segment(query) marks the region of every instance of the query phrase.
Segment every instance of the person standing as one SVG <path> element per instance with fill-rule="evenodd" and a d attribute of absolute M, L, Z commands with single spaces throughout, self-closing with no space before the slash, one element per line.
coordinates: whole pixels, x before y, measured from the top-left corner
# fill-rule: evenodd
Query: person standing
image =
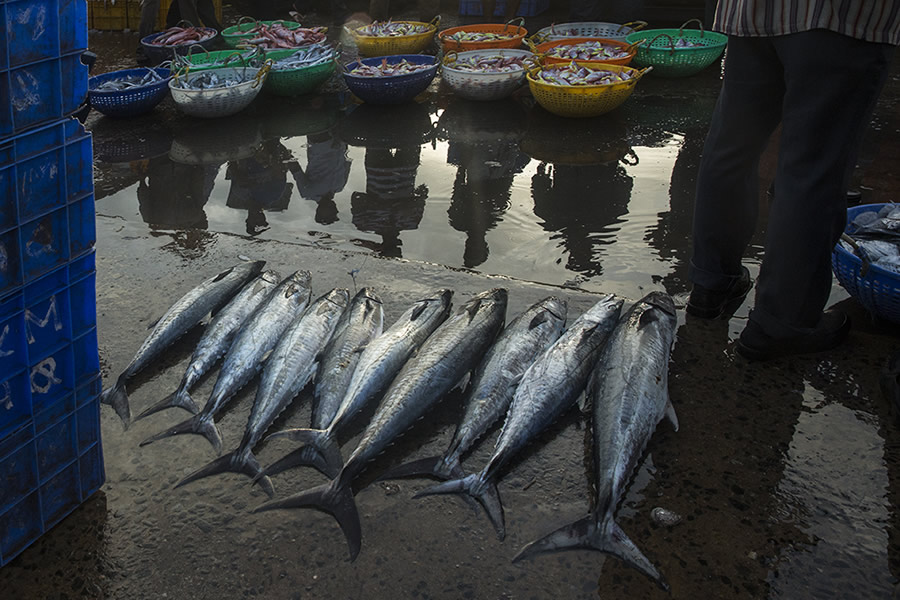
<path fill-rule="evenodd" d="M 507 22 L 515 18 L 519 10 L 521 0 L 508 0 L 505 2 L 504 19 Z M 487 21 L 491 21 L 494 17 L 495 14 L 496 0 L 482 0 L 483 14 Z"/>
<path fill-rule="evenodd" d="M 693 287 L 686 309 L 689 315 L 702 318 L 729 316 L 754 285 L 740 261 L 756 226 L 759 207 L 758 170 L 760 157 L 777 125 L 782 124 L 772 206 L 769 211 L 764 254 L 757 283 L 755 302 L 737 344 L 737 352 L 751 360 L 765 360 L 779 356 L 812 353 L 833 348 L 845 340 L 851 326 L 847 314 L 835 309 L 824 310 L 831 290 L 831 252 L 846 224 L 846 192 L 859 144 L 886 79 L 894 47 L 900 42 L 900 0 L 719 0 L 712 29 L 728 34 L 723 84 L 704 147 L 698 177 L 693 226 L 693 254 L 689 271 Z"/>

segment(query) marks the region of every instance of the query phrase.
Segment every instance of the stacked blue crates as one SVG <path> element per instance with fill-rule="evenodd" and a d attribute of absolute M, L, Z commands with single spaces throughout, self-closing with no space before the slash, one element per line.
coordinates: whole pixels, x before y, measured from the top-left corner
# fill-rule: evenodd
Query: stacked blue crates
<path fill-rule="evenodd" d="M 0 566 L 4 565 L 101 487 L 105 478 L 99 424 L 100 381 L 96 321 L 94 240 L 95 236 L 91 137 L 70 115 L 83 104 L 87 94 L 87 67 L 81 63 L 81 55 L 87 48 L 87 0 L 0 0 L 0 245 Z"/>

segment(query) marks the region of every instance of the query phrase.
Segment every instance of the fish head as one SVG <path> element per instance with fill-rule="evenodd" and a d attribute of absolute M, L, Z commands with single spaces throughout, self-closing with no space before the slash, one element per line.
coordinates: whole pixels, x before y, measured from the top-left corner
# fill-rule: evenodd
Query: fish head
<path fill-rule="evenodd" d="M 300 302 L 308 301 L 311 294 L 311 275 L 309 271 L 297 271 L 280 284 L 285 297 L 295 296 Z"/>
<path fill-rule="evenodd" d="M 379 304 L 383 303 L 380 298 L 373 288 L 369 287 L 362 287 L 357 293 L 354 298 L 354 299 L 370 301 Z"/>
<path fill-rule="evenodd" d="M 508 291 L 504 288 L 494 288 L 483 292 L 474 296 L 466 302 L 460 310 L 460 312 L 465 311 L 473 312 L 478 310 L 482 307 L 486 307 L 496 305 L 501 305 L 504 310 L 508 301 Z"/>
<path fill-rule="evenodd" d="M 548 314 L 549 317 L 560 321 L 564 324 L 567 318 L 567 301 L 555 296 L 550 296 L 539 302 L 539 307 Z"/>
<path fill-rule="evenodd" d="M 323 296 L 324 299 L 344 309 L 349 303 L 349 291 L 345 288 L 335 288 Z"/>
<path fill-rule="evenodd" d="M 262 280 L 268 283 L 272 284 L 276 284 L 281 280 L 281 276 L 276 270 L 269 269 L 262 272 L 260 276 Z"/>
<path fill-rule="evenodd" d="M 674 317 L 676 316 L 676 310 L 674 302 L 670 295 L 661 291 L 653 291 L 646 295 L 641 301 L 642 302 L 657 308 L 662 311 Z"/>

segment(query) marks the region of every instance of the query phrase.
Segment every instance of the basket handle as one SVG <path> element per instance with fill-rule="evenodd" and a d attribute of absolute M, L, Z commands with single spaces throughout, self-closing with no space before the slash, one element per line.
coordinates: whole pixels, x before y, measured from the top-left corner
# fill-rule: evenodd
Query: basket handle
<path fill-rule="evenodd" d="M 227 67 L 229 63 L 232 59 L 236 58 L 240 60 L 245 69 L 247 65 L 247 61 L 243 55 L 239 52 L 235 52 L 226 57 L 222 67 Z"/>
<path fill-rule="evenodd" d="M 174 26 L 179 27 L 183 24 L 187 24 L 187 28 L 194 28 L 195 26 L 192 22 L 182 19 L 184 20 L 181 20 Z"/>
<path fill-rule="evenodd" d="M 623 24 L 619 29 L 619 32 L 626 28 L 630 28 L 634 31 L 638 31 L 646 27 L 649 24 L 645 21 L 639 20 Z"/>
<path fill-rule="evenodd" d="M 623 49 L 630 54 L 635 53 L 637 48 L 644 40 L 640 40 L 628 45 Z"/>
<path fill-rule="evenodd" d="M 237 30 L 239 34 L 246 33 L 242 26 L 246 23 L 253 23 L 253 27 L 247 29 L 253 29 L 258 23 L 256 19 L 250 16 L 245 15 L 240 18 L 237 23 Z"/>
<path fill-rule="evenodd" d="M 441 21 L 441 15 L 437 15 L 430 20 L 432 21 L 429 21 L 428 25 L 433 26 L 436 30 L 439 25 Z"/>
<path fill-rule="evenodd" d="M 635 166 L 639 164 L 639 158 L 635 152 L 633 148 L 629 148 L 628 152 L 624 156 L 620 158 L 620 162 L 628 166 Z M 634 158 L 631 160 L 625 160 L 632 156 Z"/>
<path fill-rule="evenodd" d="M 442 64 L 448 64 L 456 62 L 458 55 L 457 51 L 452 50 L 445 54 L 442 60 Z"/>
<path fill-rule="evenodd" d="M 683 37 L 683 31 L 686 26 L 691 23 L 695 22 L 698 24 L 700 31 L 700 37 L 703 38 L 705 34 L 705 32 L 702 21 L 696 17 L 685 22 L 679 29 L 679 37 Z"/>
<path fill-rule="evenodd" d="M 674 54 L 675 50 L 675 44 L 674 40 L 669 34 L 662 33 L 653 37 L 647 44 L 647 48 L 652 47 L 654 41 L 660 38 L 668 38 L 671 53 Z M 647 40 L 641 40 L 637 43 L 642 43 Z"/>
<path fill-rule="evenodd" d="M 526 65 L 525 66 L 523 62 L 523 66 L 528 76 L 533 79 L 537 79 L 542 69 L 541 65 Z"/>
<path fill-rule="evenodd" d="M 268 59 L 258 71 L 255 76 L 255 80 L 252 86 L 254 88 L 258 87 L 259 85 L 263 83 L 272 66 L 273 62 L 271 59 Z"/>
<path fill-rule="evenodd" d="M 550 33 L 545 33 L 537 32 L 530 37 L 525 40 L 526 42 L 530 42 L 536 45 L 542 43 L 546 40 Z"/>
<path fill-rule="evenodd" d="M 505 23 L 503 31 L 505 32 L 509 27 L 509 26 L 515 22 L 518 22 L 517 29 L 517 35 L 519 32 L 519 30 L 524 29 L 524 17 L 517 17 L 512 19 Z"/>
<path fill-rule="evenodd" d="M 525 38 L 524 41 L 526 45 L 530 50 L 531 52 L 536 53 L 536 45 L 541 42 L 536 42 L 532 40 L 536 37 L 537 37 L 537 33 L 536 35 L 531 37 L 532 38 Z"/>
<path fill-rule="evenodd" d="M 648 66 L 639 70 L 637 74 L 636 73 L 632 79 L 635 83 L 639 80 L 645 75 L 653 70 L 653 66 Z"/>

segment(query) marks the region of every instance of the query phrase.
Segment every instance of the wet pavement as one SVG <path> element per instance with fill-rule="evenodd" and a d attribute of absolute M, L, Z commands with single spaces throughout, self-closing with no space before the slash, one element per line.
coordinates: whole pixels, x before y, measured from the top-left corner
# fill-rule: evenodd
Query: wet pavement
<path fill-rule="evenodd" d="M 94 135 L 97 224 L 97 308 L 101 359 L 107 383 L 124 368 L 156 319 L 187 289 L 246 255 L 282 272 L 310 269 L 316 294 L 334 287 L 374 286 L 385 301 L 385 323 L 391 323 L 415 298 L 436 287 L 452 287 L 457 306 L 474 293 L 500 285 L 510 289 L 509 319 L 546 294 L 568 299 L 572 320 L 606 291 L 634 300 L 652 290 L 666 290 L 682 305 L 686 297 L 693 189 L 702 145 L 719 82 L 713 67 L 687 80 L 644 79 L 623 107 L 601 118 L 575 121 L 554 117 L 535 105 L 527 93 L 490 105 L 460 101 L 435 82 L 416 103 L 392 109 L 358 105 L 332 79 L 321 94 L 295 99 L 260 98 L 242 115 L 210 123 L 180 116 L 168 100 L 147 117 L 115 121 L 92 114 L 87 123 Z M 598 552 L 574 551 L 510 563 L 522 545 L 584 514 L 589 504 L 588 420 L 575 408 L 534 442 L 500 481 L 509 535 L 500 543 L 486 518 L 455 498 L 411 498 L 428 480 L 375 481 L 388 466 L 443 451 L 463 410 L 458 390 L 368 468 L 355 487 L 363 528 L 362 552 L 352 564 L 341 532 L 330 515 L 308 510 L 249 513 L 266 498 L 241 475 L 218 475 L 174 490 L 176 481 L 215 457 L 205 440 L 179 437 L 139 448 L 139 441 L 186 418 L 177 408 L 137 422 L 126 432 L 110 409 L 101 410 L 107 481 L 102 490 L 0 572 L 0 587 L 9 598 L 588 598 L 665 598 L 649 579 Z M 734 345 L 752 301 L 727 322 L 686 320 L 682 310 L 670 370 L 670 394 L 682 427 L 661 424 L 618 512 L 619 524 L 667 578 L 673 598 L 890 598 L 900 575 L 900 454 L 896 422 L 878 387 L 883 364 L 897 351 L 897 327 L 872 318 L 836 284 L 830 300 L 850 312 L 855 326 L 846 345 L 826 354 L 753 365 L 735 356 Z M 897 200 L 898 71 L 896 63 L 853 178 L 866 203 Z M 200 331 L 195 331 L 129 386 L 132 408 L 138 412 L 176 389 Z M 136 35 L 93 34 L 91 48 L 100 55 L 94 73 L 130 65 Z M 252 383 L 233 400 L 218 424 L 228 448 L 240 440 L 256 388 Z M 296 470 L 274 478 L 278 497 L 322 482 L 314 471 Z M 276 423 L 273 429 L 309 424 L 309 390 Z M 486 463 L 497 429 L 463 463 L 470 471 Z M 762 252 L 765 200 L 762 222 L 746 262 L 755 276 Z M 649 513 L 660 506 L 683 517 L 673 527 L 654 524 Z M 256 452 L 265 465 L 292 446 L 275 440 Z M 773 174 L 774 143 L 761 164 L 763 190 Z M 205 379 L 193 396 L 205 401 L 215 374 Z M 534 30 L 555 17 L 549 13 L 528 22 Z M 363 425 L 342 446 L 348 455 Z"/>

